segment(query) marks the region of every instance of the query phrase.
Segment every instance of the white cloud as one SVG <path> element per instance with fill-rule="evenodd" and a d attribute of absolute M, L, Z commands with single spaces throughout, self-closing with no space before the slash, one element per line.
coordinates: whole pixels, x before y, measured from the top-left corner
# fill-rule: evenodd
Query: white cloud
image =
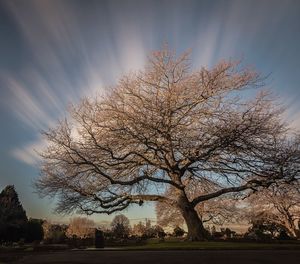
<path fill-rule="evenodd" d="M 31 142 L 27 144 L 22 147 L 14 149 L 11 151 L 11 155 L 15 158 L 29 165 L 36 166 L 39 162 L 41 159 L 38 153 L 42 151 L 46 146 L 47 144 L 45 140 L 41 138 L 38 139 L 38 140 Z"/>
<path fill-rule="evenodd" d="M 163 2 L 158 8 L 168 9 L 168 13 L 163 21 L 156 19 L 156 9 L 150 4 L 130 4 L 122 6 L 118 3 L 108 3 L 107 14 L 99 9 L 99 14 L 93 13 L 87 21 L 79 6 L 65 1 L 30 1 L 25 3 L 11 0 L 4 3 L 19 29 L 31 56 L 30 62 L 20 66 L 23 70 L 5 74 L 10 97 L 4 99 L 8 108 L 37 135 L 37 140 L 13 151 L 15 157 L 28 163 L 32 163 L 35 158 L 30 148 L 39 142 L 38 131 L 53 125 L 57 119 L 64 117 L 68 103 L 78 101 L 81 96 L 93 97 L 97 93 L 101 93 L 107 84 L 113 84 L 120 75 L 130 71 L 140 69 L 144 66 L 147 54 L 160 37 L 157 34 L 157 26 L 161 26 L 161 31 L 174 42 L 170 43 L 171 48 L 180 47 L 186 43 L 196 50 L 193 54 L 197 64 L 211 66 L 214 56 L 219 54 L 231 56 L 235 52 L 236 45 L 240 45 L 241 36 L 246 32 L 249 39 L 255 39 L 261 30 L 261 24 L 266 22 L 265 12 L 270 5 L 266 2 L 261 4 L 255 20 L 241 19 L 246 15 L 251 16 L 254 12 L 247 12 L 250 8 L 256 12 L 256 5 L 249 4 L 244 5 L 235 0 L 224 11 L 224 4 L 214 10 L 209 18 L 201 24 L 195 24 L 199 29 L 198 35 L 195 36 L 197 47 L 194 47 L 195 43 L 183 38 L 185 20 L 181 17 L 185 4 L 177 3 L 171 6 Z M 135 16 L 128 16 L 129 12 L 140 12 L 145 14 L 139 25 Z M 272 23 L 274 29 L 282 16 L 278 16 Z M 191 8 L 197 6 L 196 1 Z"/>
<path fill-rule="evenodd" d="M 41 129 L 48 125 L 52 123 L 52 118 L 50 117 L 41 101 L 25 86 L 17 80 L 10 76 L 5 76 L 5 83 L 7 87 L 10 92 L 10 100 L 3 102 L 21 121 L 30 127 L 36 129 Z M 43 94 L 46 92 L 44 90 Z"/>

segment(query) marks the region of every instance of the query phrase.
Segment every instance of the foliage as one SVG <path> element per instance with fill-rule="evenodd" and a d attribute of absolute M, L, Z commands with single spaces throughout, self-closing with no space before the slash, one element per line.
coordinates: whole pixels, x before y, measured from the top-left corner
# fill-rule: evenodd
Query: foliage
<path fill-rule="evenodd" d="M 0 241 L 18 241 L 22 238 L 25 238 L 26 232 L 27 218 L 26 213 L 21 204 L 19 200 L 17 192 L 15 190 L 14 186 L 6 186 L 0 194 Z"/>

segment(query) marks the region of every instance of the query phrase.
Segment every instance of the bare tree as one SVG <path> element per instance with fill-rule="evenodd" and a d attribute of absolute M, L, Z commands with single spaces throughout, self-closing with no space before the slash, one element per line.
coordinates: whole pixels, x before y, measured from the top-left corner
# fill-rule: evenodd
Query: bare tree
<path fill-rule="evenodd" d="M 299 223 L 300 221 L 300 191 L 299 186 L 295 185 L 290 185 L 285 184 L 280 186 L 274 185 L 270 188 L 254 194 L 247 199 L 248 205 L 245 216 L 248 220 L 255 219 L 263 219 L 276 224 L 283 227 L 291 237 L 300 237 Z"/>
<path fill-rule="evenodd" d="M 146 233 L 146 227 L 140 220 L 140 222 L 134 225 L 133 226 L 132 231 L 131 233 L 136 236 L 140 236 L 140 237 Z"/>
<path fill-rule="evenodd" d="M 298 177 L 299 167 L 299 137 L 288 137 L 289 132 L 281 117 L 283 109 L 277 106 L 266 92 L 260 92 L 253 100 L 245 100 L 239 94 L 247 88 L 261 86 L 261 81 L 257 73 L 232 62 L 221 62 L 211 69 L 203 68 L 197 71 L 192 70 L 186 53 L 178 58 L 167 49 L 154 53 L 144 71 L 123 77 L 118 84 L 103 96 L 93 99 L 83 99 L 80 104 L 71 110 L 71 117 L 62 122 L 56 127 L 44 133 L 50 146 L 42 153 L 41 177 L 36 186 L 42 195 L 57 195 L 58 201 L 57 212 L 68 212 L 76 210 L 87 214 L 98 213 L 111 213 L 122 210 L 133 204 L 141 204 L 145 201 L 159 201 L 178 208 L 188 226 L 188 239 L 195 240 L 205 239 L 206 234 L 203 224 L 195 209 L 198 204 L 231 193 L 237 193 L 255 189 L 259 190 L 279 181 L 291 182 Z M 185 183 L 191 178 L 196 181 L 213 183 L 215 187 L 190 200 L 187 195 Z M 164 194 L 167 187 L 172 186 L 175 198 L 170 198 Z"/>
<path fill-rule="evenodd" d="M 45 220 L 42 225 L 44 235 L 43 239 L 48 242 L 55 243 L 61 243 L 65 241 L 66 236 L 65 232 L 66 233 L 67 226 L 65 225 L 54 224 Z"/>
<path fill-rule="evenodd" d="M 121 214 L 120 214 L 115 216 L 111 223 L 111 227 L 114 234 L 119 238 L 124 238 L 128 236 L 131 228 L 130 227 L 130 222 L 128 218 L 125 215 Z"/>
<path fill-rule="evenodd" d="M 95 223 L 93 220 L 83 217 L 76 217 L 71 219 L 68 227 L 66 231 L 66 236 L 71 238 L 75 236 L 75 237 L 83 239 L 84 238 L 93 237 L 94 235 Z"/>

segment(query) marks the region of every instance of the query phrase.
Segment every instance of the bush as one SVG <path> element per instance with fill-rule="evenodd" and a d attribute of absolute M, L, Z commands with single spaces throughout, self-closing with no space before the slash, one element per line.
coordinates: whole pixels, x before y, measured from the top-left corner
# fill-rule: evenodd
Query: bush
<path fill-rule="evenodd" d="M 178 237 L 182 237 L 185 233 L 185 231 L 183 229 L 178 226 L 177 225 L 174 229 L 173 234 L 174 232 L 174 236 Z"/>
<path fill-rule="evenodd" d="M 250 227 L 248 231 L 245 235 L 245 238 L 253 239 L 261 241 L 266 241 L 274 239 L 281 239 L 285 240 L 289 237 L 284 227 L 283 226 L 268 220 L 269 219 L 259 219 L 252 222 L 252 226 Z"/>

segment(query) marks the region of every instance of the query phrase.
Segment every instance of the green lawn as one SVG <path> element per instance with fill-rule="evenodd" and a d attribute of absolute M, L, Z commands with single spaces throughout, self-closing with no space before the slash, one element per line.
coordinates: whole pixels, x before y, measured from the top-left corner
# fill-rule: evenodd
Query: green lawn
<path fill-rule="evenodd" d="M 188 249 L 186 250 L 199 249 L 215 250 L 226 249 L 300 249 L 300 243 L 295 241 L 296 242 L 274 243 L 252 243 L 246 242 L 248 243 L 242 242 L 215 242 L 211 241 L 207 242 L 198 242 L 176 241 L 169 241 L 161 242 L 150 240 L 145 245 L 135 246 L 125 246 L 121 249 L 136 250 L 178 250 L 183 249 L 181 250 Z"/>

